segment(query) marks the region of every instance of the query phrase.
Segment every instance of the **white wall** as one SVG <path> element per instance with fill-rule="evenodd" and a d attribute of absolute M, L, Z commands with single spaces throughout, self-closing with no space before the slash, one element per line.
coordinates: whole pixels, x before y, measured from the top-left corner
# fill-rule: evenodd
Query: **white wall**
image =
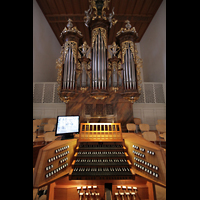
<path fill-rule="evenodd" d="M 56 64 L 56 60 L 60 55 L 60 51 L 61 47 L 56 37 L 47 21 L 42 12 L 36 0 L 33 0 L 33 81 L 36 82 L 53 82 L 57 80 L 57 69 L 55 69 Z"/>
<path fill-rule="evenodd" d="M 140 104 L 134 103 L 133 106 L 133 117 L 136 118 L 140 118 L 142 123 L 145 124 L 149 124 L 150 128 L 150 130 L 156 130 L 157 120 L 160 119 L 166 119 L 166 104 Z"/>
<path fill-rule="evenodd" d="M 141 57 L 143 60 L 143 74 L 144 82 L 166 82 L 166 0 L 163 0 L 158 10 L 142 38 L 140 42 L 140 47 Z"/>

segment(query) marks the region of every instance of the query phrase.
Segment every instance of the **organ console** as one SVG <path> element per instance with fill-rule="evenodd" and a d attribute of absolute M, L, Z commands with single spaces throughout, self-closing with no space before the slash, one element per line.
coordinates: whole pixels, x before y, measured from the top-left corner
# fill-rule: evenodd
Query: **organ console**
<path fill-rule="evenodd" d="M 166 187 L 166 155 L 163 148 L 148 141 L 134 133 L 122 133 L 120 123 L 81 123 L 80 128 L 79 138 L 64 140 L 57 140 L 50 143 L 40 149 L 36 163 L 33 178 L 33 188 L 39 188 L 46 185 L 49 185 L 48 199 L 69 199 L 80 200 L 91 199 L 95 200 L 106 199 L 130 200 L 135 199 L 154 199 L 153 184 L 157 184 Z M 109 191 L 106 196 L 105 191 Z"/>

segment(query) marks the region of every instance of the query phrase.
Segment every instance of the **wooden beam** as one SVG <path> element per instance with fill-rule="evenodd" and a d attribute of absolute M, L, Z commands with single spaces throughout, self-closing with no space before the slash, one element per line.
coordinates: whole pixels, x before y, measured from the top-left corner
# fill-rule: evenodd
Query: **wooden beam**
<path fill-rule="evenodd" d="M 46 15 L 46 17 L 49 23 L 67 23 L 67 21 L 69 18 L 73 20 L 73 22 L 83 22 L 84 20 L 84 14 L 55 14 L 51 15 Z M 118 20 L 118 22 L 124 22 L 125 20 L 129 20 L 131 22 L 140 22 L 149 23 L 151 21 L 152 17 L 152 15 L 148 15 L 130 14 L 118 14 L 114 15 L 114 18 Z"/>

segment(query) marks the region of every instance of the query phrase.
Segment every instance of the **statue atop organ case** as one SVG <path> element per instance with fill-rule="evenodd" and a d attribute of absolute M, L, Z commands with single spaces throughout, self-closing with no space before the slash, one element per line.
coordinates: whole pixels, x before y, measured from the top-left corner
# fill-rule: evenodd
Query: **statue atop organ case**
<path fill-rule="evenodd" d="M 128 20 L 125 21 L 125 28 L 122 28 L 117 32 L 116 37 L 113 41 L 112 45 L 108 45 L 109 30 L 118 22 L 114 17 L 114 9 L 113 7 L 111 13 L 106 14 L 106 10 L 109 10 L 109 0 L 89 0 L 89 9 L 85 11 L 84 23 L 89 29 L 91 41 L 91 46 L 88 46 L 86 42 L 82 40 L 83 36 L 82 33 L 75 27 L 73 27 L 72 19 L 68 19 L 67 25 L 63 30 L 60 37 L 62 37 L 64 43 L 61 49 L 61 54 L 60 58 L 56 60 L 58 72 L 57 82 L 59 86 L 58 91 L 60 98 L 63 102 L 68 103 L 70 100 L 83 93 L 90 97 L 100 100 L 105 99 L 111 95 L 115 94 L 119 94 L 126 99 L 133 103 L 139 98 L 141 87 L 140 67 L 142 67 L 142 60 L 138 57 L 135 42 L 138 36 L 134 26 L 133 28 Z"/>

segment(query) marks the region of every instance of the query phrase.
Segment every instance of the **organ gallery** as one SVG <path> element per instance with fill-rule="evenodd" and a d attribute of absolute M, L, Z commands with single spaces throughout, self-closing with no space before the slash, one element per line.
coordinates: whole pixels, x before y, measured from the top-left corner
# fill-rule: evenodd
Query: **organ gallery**
<path fill-rule="evenodd" d="M 90 47 L 83 39 L 83 34 L 73 25 L 73 21 L 69 18 L 66 26 L 61 33 L 63 44 L 61 47 L 60 56 L 56 61 L 58 89 L 58 93 L 61 100 L 66 103 L 66 116 L 79 116 L 77 134 L 73 134 L 72 138 L 63 137 L 62 140 L 56 140 L 41 148 L 38 154 L 33 177 L 33 188 L 39 188 L 48 185 L 48 199 L 99 200 L 112 200 L 116 199 L 131 200 L 154 199 L 154 183 L 166 188 L 166 154 L 164 149 L 158 145 L 146 140 L 135 133 L 130 133 L 124 132 L 127 123 L 133 123 L 133 104 L 140 97 L 141 87 L 141 74 L 142 60 L 138 55 L 137 47 L 135 43 L 138 36 L 137 30 L 131 24 L 129 20 L 125 20 L 125 26 L 118 30 L 112 44 L 108 45 L 109 30 L 118 23 L 116 22 L 114 8 L 108 10 L 109 0 L 90 0 L 89 9 L 85 10 L 84 25 L 88 28 L 91 41 Z M 66 121 L 66 126 L 71 126 L 69 121 Z M 57 130 L 59 125 L 57 117 Z"/>

